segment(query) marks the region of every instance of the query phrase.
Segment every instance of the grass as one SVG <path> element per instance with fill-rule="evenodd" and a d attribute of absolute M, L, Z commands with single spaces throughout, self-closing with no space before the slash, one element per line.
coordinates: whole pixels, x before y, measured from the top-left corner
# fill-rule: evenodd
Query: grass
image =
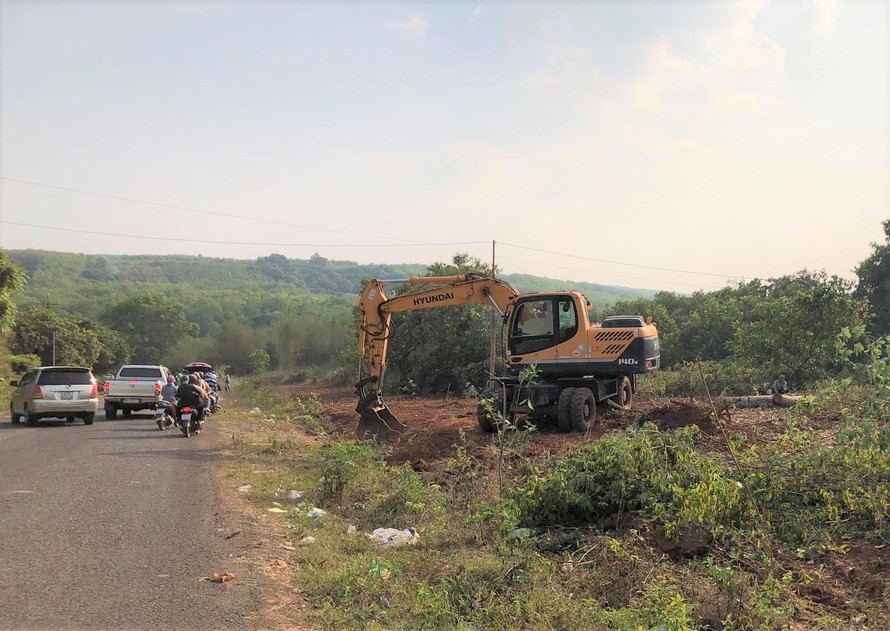
<path fill-rule="evenodd" d="M 278 517 L 292 544 L 293 581 L 310 605 L 309 619 L 320 628 L 361 629 L 713 629 L 846 628 L 848 620 L 862 615 L 875 630 L 890 621 L 885 592 L 867 593 L 835 576 L 832 563 L 844 564 L 845 544 L 873 546 L 886 536 L 884 478 L 887 474 L 885 424 L 850 417 L 849 431 L 862 430 L 846 445 L 836 437 L 828 441 L 805 420 L 819 414 L 818 403 L 788 417 L 789 430 L 775 447 L 742 446 L 742 460 L 767 521 L 764 531 L 726 454 L 698 453 L 695 432 L 663 433 L 652 428 L 614 432 L 599 441 L 552 460 L 508 457 L 506 492 L 500 492 L 496 474 L 497 449 L 471 450 L 459 437 L 451 454 L 429 473 L 387 464 L 372 445 L 340 441 L 320 433 L 307 437 L 306 428 L 325 428 L 322 404 L 314 397 L 303 400 L 267 393 L 252 401 L 265 400 L 264 415 L 244 417 L 245 432 L 232 440 L 241 463 L 232 471 L 233 481 L 251 483 L 249 498 L 263 512 L 277 501 L 288 512 Z M 366 535 L 376 527 L 411 527 L 419 532 L 419 544 L 401 549 L 375 549 Z M 539 524 L 545 528 L 529 537 L 515 532 L 516 527 Z M 303 505 L 283 499 L 290 488 L 304 491 Z M 309 518 L 305 511 L 315 505 L 329 512 L 323 517 Z M 313 545 L 299 545 L 306 535 L 317 539 Z M 806 481 L 818 479 L 826 494 Z M 843 493 L 859 475 L 859 484 Z"/>

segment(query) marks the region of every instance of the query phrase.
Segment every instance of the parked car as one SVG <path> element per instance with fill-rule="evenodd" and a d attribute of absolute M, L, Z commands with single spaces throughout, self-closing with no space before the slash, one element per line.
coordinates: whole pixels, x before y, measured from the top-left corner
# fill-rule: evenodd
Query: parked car
<path fill-rule="evenodd" d="M 17 381 L 9 382 L 15 389 L 10 402 L 11 421 L 18 424 L 23 416 L 29 426 L 33 426 L 42 418 L 63 418 L 70 422 L 80 417 L 86 425 L 93 424 L 99 403 L 98 396 L 98 384 L 88 368 L 69 366 L 37 367 L 26 373 Z"/>
<path fill-rule="evenodd" d="M 161 389 L 166 383 L 169 372 L 166 367 L 158 365 L 124 365 L 118 372 L 115 378 L 108 381 L 104 384 L 104 406 L 106 417 L 110 420 L 115 419 L 119 410 L 125 417 L 129 417 L 132 412 L 147 409 L 154 411 L 161 399 Z"/>

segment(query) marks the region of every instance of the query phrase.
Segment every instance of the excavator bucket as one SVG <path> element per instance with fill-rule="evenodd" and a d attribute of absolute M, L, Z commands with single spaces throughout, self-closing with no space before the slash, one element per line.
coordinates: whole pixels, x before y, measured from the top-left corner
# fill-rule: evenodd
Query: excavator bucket
<path fill-rule="evenodd" d="M 378 440 L 384 440 L 401 434 L 408 428 L 398 420 L 381 399 L 377 391 L 366 391 L 367 379 L 356 384 L 356 392 L 360 398 L 356 410 L 360 416 L 357 434 L 359 441 L 371 438 Z"/>

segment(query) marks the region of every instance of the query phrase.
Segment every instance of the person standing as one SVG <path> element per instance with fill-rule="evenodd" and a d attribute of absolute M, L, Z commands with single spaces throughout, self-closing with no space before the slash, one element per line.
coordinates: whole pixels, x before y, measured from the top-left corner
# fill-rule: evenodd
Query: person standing
<path fill-rule="evenodd" d="M 226 374 L 224 384 L 225 391 L 227 392 L 231 390 L 231 378 L 229 374 Z"/>

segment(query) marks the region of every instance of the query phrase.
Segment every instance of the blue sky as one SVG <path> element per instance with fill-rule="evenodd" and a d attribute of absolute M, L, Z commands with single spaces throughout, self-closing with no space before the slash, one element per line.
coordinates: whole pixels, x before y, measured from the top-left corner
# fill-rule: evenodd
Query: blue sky
<path fill-rule="evenodd" d="M 888 4 L 823 0 L 816 2 L 676 3 L 212 3 L 2 3 L 0 176 L 277 222 L 249 222 L 0 180 L 0 220 L 152 237 L 167 235 L 216 241 L 304 243 L 308 246 L 218 245 L 77 234 L 0 223 L 0 246 L 110 253 L 197 253 L 246 259 L 276 251 L 295 258 L 313 254 L 370 262 L 434 262 L 461 250 L 488 259 L 491 240 L 574 255 L 567 257 L 502 246 L 497 255 L 505 270 L 605 283 L 681 290 L 718 287 L 732 277 L 663 271 L 586 260 L 581 257 L 744 277 L 770 277 L 809 268 L 847 275 L 882 235 L 880 223 L 888 214 Z M 392 247 L 397 243 L 490 242 L 476 245 Z"/>

